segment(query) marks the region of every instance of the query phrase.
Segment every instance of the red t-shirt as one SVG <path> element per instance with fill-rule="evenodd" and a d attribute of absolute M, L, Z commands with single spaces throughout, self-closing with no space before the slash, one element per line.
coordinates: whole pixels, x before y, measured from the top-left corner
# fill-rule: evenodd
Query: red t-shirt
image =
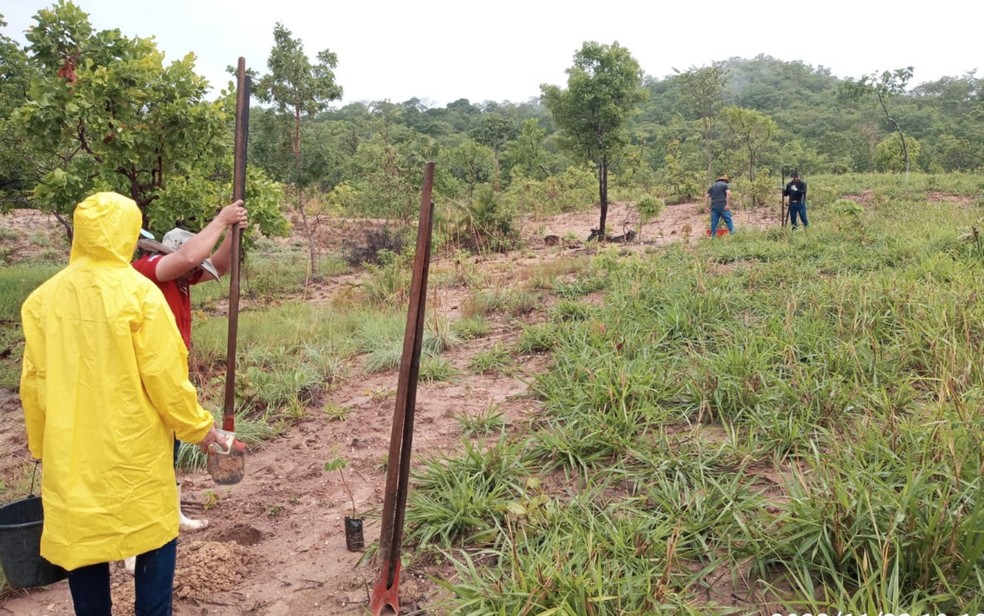
<path fill-rule="evenodd" d="M 150 254 L 139 258 L 131 264 L 134 268 L 156 284 L 161 290 L 175 318 L 177 326 L 187 348 L 191 349 L 191 308 L 190 285 L 199 283 L 203 275 L 203 271 L 199 269 L 194 270 L 190 275 L 169 281 L 159 281 L 156 274 L 157 261 L 163 256 L 159 254 Z"/>

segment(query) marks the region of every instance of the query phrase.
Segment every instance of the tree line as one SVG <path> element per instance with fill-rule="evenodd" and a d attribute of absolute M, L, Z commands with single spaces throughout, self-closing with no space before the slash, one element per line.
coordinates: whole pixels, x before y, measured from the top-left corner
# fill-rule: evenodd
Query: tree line
<path fill-rule="evenodd" d="M 604 229 L 608 197 L 636 202 L 671 203 L 699 198 L 714 174 L 729 173 L 756 204 L 773 197 L 782 175 L 795 168 L 804 173 L 976 171 L 984 159 L 984 93 L 975 72 L 912 86 L 913 67 L 892 68 L 849 79 L 836 78 L 827 69 L 770 57 L 732 58 L 659 78 L 646 75 L 626 47 L 589 41 L 574 53 L 566 84 L 543 84 L 540 96 L 521 103 L 459 100 L 430 108 L 416 98 L 397 103 L 388 100 L 338 105 L 344 87 L 334 79 L 337 57 L 328 49 L 309 56 L 287 27 L 278 23 L 265 71 L 253 71 L 258 103 L 250 114 L 248 198 L 254 222 L 264 233 L 283 233 L 287 227 L 285 212 L 294 209 L 307 228 L 309 215 L 370 216 L 412 222 L 424 160 L 437 160 L 434 195 L 444 202 L 445 227 L 460 240 L 494 247 L 509 240 L 518 214 L 553 214 L 600 202 Z M 111 189 L 133 197 L 143 210 L 147 227 L 160 230 L 179 224 L 196 230 L 230 197 L 234 93 L 226 89 L 216 98 L 208 96 L 209 84 L 195 72 L 193 54 L 167 64 L 152 40 L 128 37 L 118 30 L 95 31 L 78 5 L 62 0 L 37 14 L 25 47 L 0 34 L 0 210 L 29 206 L 54 213 L 70 233 L 71 208 L 92 190 Z"/>

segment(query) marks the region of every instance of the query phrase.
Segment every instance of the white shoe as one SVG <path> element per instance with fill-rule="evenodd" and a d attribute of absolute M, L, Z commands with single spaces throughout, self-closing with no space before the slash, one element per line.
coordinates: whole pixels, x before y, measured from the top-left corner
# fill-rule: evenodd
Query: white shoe
<path fill-rule="evenodd" d="M 186 517 L 181 509 L 181 485 L 179 482 L 177 487 L 179 516 L 179 527 L 181 531 L 188 532 L 198 531 L 207 527 L 209 523 L 207 519 L 193 519 Z"/>

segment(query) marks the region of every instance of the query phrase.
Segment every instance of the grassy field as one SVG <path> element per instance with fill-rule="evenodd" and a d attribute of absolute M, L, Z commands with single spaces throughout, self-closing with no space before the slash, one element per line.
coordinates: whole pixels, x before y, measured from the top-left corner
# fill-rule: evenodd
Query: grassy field
<path fill-rule="evenodd" d="M 810 230 L 744 231 L 719 243 L 706 241 L 632 254 L 609 247 L 509 289 L 488 289 L 479 275 L 452 281 L 468 288 L 470 312 L 457 323 L 429 323 L 421 378 L 449 378 L 439 355 L 459 339 L 486 335 L 485 316 L 500 313 L 519 320 L 543 302 L 538 294 L 555 295 L 545 320 L 525 326 L 516 346 L 495 346 L 472 359 L 474 371 L 506 371 L 517 354 L 546 353 L 552 366 L 535 381 L 544 414 L 507 434 L 497 413 L 469 419 L 463 453 L 419 462 L 407 514 L 408 558 L 441 560 L 457 570 L 456 582 L 445 582 L 451 614 L 609 615 L 822 612 L 964 613 L 984 610 L 979 590 L 984 586 L 984 352 L 984 200 L 984 186 L 972 176 L 838 176 L 811 178 Z M 261 440 L 281 431 L 318 401 L 322 389 L 343 378 L 357 354 L 370 368 L 391 369 L 399 355 L 405 316 L 394 308 L 409 281 L 405 257 L 372 267 L 360 294 L 321 308 L 298 299 L 244 313 L 240 321 L 242 358 L 238 428 L 243 439 Z M 16 306 L 55 266 L 19 266 L 0 270 L 0 334 L 11 353 L 0 361 L 0 385 L 12 390 L 20 359 Z M 209 316 L 223 286 L 196 298 L 195 362 L 204 396 L 218 406 L 226 320 Z M 304 277 L 304 260 L 258 252 L 249 293 L 272 296 L 295 294 Z M 182 453 L 186 465 L 201 465 L 193 447 Z"/>
<path fill-rule="evenodd" d="M 745 232 L 727 240 L 627 257 L 610 250 L 600 253 L 577 278 L 605 300 L 578 303 L 570 284 L 558 289 L 566 307 L 525 332 L 519 346 L 551 354 L 554 366 L 536 384 L 547 412 L 519 434 L 467 447 L 463 456 L 430 460 L 418 475 L 408 511 L 408 531 L 425 553 L 454 563 L 457 582 L 444 584 L 453 597 L 450 614 L 628 615 L 787 612 L 974 613 L 984 609 L 984 505 L 982 487 L 984 423 L 984 252 L 968 231 L 982 228 L 981 201 L 945 198 L 935 193 L 980 195 L 980 185 L 932 179 L 840 178 L 813 181 L 827 188 L 812 200 L 810 232 Z"/>

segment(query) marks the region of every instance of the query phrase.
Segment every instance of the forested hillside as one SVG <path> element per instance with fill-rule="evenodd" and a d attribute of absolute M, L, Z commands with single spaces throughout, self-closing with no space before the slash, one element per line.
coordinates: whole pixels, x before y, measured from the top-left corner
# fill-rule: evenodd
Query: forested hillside
<path fill-rule="evenodd" d="M 301 210 L 408 220 L 415 205 L 422 161 L 437 160 L 436 195 L 453 204 L 462 235 L 474 234 L 476 225 L 508 233 L 511 216 L 519 212 L 555 213 L 598 201 L 603 186 L 613 199 L 672 203 L 701 196 L 711 175 L 727 172 L 748 206 L 764 203 L 792 168 L 804 174 L 863 172 L 945 172 L 978 170 L 984 157 L 984 93 L 975 73 L 912 85 L 912 69 L 893 67 L 845 81 L 825 69 L 771 57 L 731 58 L 658 79 L 639 68 L 631 105 L 618 109 L 602 153 L 578 150 L 574 133 L 557 123 L 558 113 L 540 97 L 522 102 L 457 100 L 443 107 L 427 107 L 417 99 L 339 105 L 345 83 L 334 83 L 335 56 L 329 51 L 305 54 L 302 42 L 277 23 L 277 46 L 270 55 L 288 59 L 303 82 L 283 82 L 288 64 L 268 64 L 269 74 L 253 67 L 258 86 L 250 124 L 251 206 L 266 233 L 284 230 L 277 201 Z M 4 36 L 0 42 L 0 162 L 0 208 L 32 207 L 56 212 L 66 223 L 73 204 L 95 186 L 110 187 L 136 198 L 151 226 L 200 225 L 228 193 L 231 93 L 209 101 L 207 82 L 196 74 L 192 55 L 166 66 L 153 40 L 132 39 L 117 31 L 94 32 L 84 11 L 67 2 L 39 14 L 26 49 Z M 569 84 L 543 84 L 544 92 L 569 93 L 577 73 L 590 80 L 605 76 L 602 62 L 576 67 Z M 292 88 L 293 103 L 277 98 L 272 88 L 278 79 Z M 588 85 L 607 95 L 602 80 Z M 298 189 L 285 197 L 277 185 Z M 616 44 L 599 50 L 627 52 Z"/>

